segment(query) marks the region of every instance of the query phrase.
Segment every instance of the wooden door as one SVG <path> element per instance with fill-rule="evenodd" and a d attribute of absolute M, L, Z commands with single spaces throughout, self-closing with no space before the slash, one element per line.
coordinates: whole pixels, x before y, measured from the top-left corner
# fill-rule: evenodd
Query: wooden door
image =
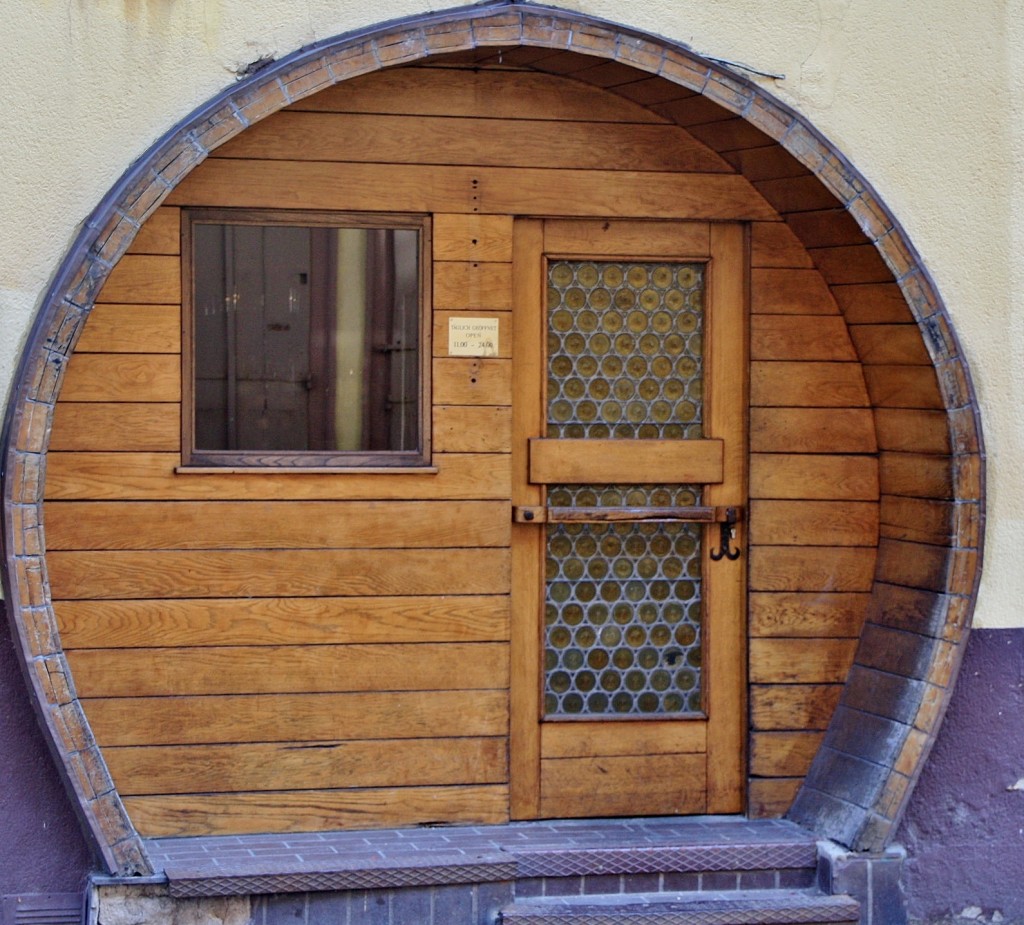
<path fill-rule="evenodd" d="M 747 356 L 745 232 L 735 224 L 521 219 L 515 227 L 514 488 L 511 809 L 514 818 L 723 813 L 743 810 L 745 703 L 745 557 L 742 512 L 745 501 Z"/>

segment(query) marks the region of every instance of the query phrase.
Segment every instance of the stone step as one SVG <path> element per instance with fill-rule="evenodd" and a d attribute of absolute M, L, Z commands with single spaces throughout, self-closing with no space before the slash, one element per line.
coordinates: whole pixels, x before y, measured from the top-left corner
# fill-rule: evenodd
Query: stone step
<path fill-rule="evenodd" d="M 832 925 L 859 922 L 859 904 L 848 896 L 825 896 L 816 891 L 774 889 L 690 893 L 597 894 L 588 896 L 550 897 L 518 900 L 502 909 L 500 919 L 501 925 Z"/>

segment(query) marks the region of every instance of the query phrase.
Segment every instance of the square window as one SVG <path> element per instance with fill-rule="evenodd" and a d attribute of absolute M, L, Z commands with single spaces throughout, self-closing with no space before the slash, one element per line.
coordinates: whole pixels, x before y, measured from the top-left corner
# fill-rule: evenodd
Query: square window
<path fill-rule="evenodd" d="M 183 458 L 187 466 L 403 467 L 427 465 L 429 458 L 428 422 L 429 314 L 427 310 L 428 220 L 420 216 L 191 210 L 183 216 L 184 327 Z"/>

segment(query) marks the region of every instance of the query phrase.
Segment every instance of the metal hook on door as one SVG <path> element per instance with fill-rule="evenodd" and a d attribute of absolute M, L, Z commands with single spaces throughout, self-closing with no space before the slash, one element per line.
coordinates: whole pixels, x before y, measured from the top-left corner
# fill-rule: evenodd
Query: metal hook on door
<path fill-rule="evenodd" d="M 734 529 L 739 517 L 739 512 L 736 507 L 728 507 L 725 513 L 725 519 L 720 522 L 720 535 L 719 548 L 710 550 L 710 557 L 714 562 L 725 558 L 733 562 L 740 557 L 740 550 L 732 548 L 730 544 L 734 536 Z"/>

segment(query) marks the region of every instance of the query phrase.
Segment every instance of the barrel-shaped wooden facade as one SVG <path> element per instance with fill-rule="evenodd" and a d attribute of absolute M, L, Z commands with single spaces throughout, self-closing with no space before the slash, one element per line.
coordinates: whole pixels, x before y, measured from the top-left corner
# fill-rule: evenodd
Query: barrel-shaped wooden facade
<path fill-rule="evenodd" d="M 731 644 L 745 731 L 734 744 L 746 780 L 738 811 L 779 816 L 796 803 L 795 817 L 849 843 L 878 844 L 896 818 L 940 718 L 970 605 L 980 540 L 980 459 L 968 386 L 943 314 L 915 318 L 905 294 L 920 281 L 911 261 L 903 274 L 876 240 L 902 241 L 853 175 L 825 154 L 809 169 L 815 139 L 746 86 L 698 59 L 585 19 L 516 9 L 410 26 L 410 33 L 341 42 L 327 71 L 295 68 L 295 81 L 268 77 L 234 106 L 251 124 L 166 188 L 84 312 L 76 310 L 48 435 L 42 505 L 25 506 L 28 416 L 14 419 L 5 494 L 10 572 L 30 665 L 65 665 L 70 678 L 56 705 L 85 719 L 60 745 L 84 806 L 105 807 L 122 821 L 92 823 L 117 869 L 146 866 L 130 854 L 133 837 L 310 830 L 440 822 L 497 823 L 514 816 L 516 638 L 514 485 L 523 449 L 514 406 L 532 386 L 521 374 L 521 290 L 531 285 L 516 251 L 524 221 L 547 219 L 595 220 L 612 230 L 683 221 L 706 236 L 737 228 L 744 321 L 732 375 L 746 393 L 745 522 L 740 527 L 745 635 Z M 429 222 L 430 467 L 392 472 L 191 469 L 182 465 L 183 216 L 197 208 L 416 214 Z M 541 773 L 575 780 L 597 761 L 627 789 L 690 772 L 691 747 L 634 744 L 606 756 L 553 751 Z M 482 358 L 449 356 L 449 321 L 462 317 L 497 321 L 498 354 Z M 41 512 L 46 554 L 13 539 L 31 535 L 26 509 Z M 48 641 L 32 630 L 36 613 L 53 616 Z M 33 561 L 47 580 L 30 591 Z"/>

